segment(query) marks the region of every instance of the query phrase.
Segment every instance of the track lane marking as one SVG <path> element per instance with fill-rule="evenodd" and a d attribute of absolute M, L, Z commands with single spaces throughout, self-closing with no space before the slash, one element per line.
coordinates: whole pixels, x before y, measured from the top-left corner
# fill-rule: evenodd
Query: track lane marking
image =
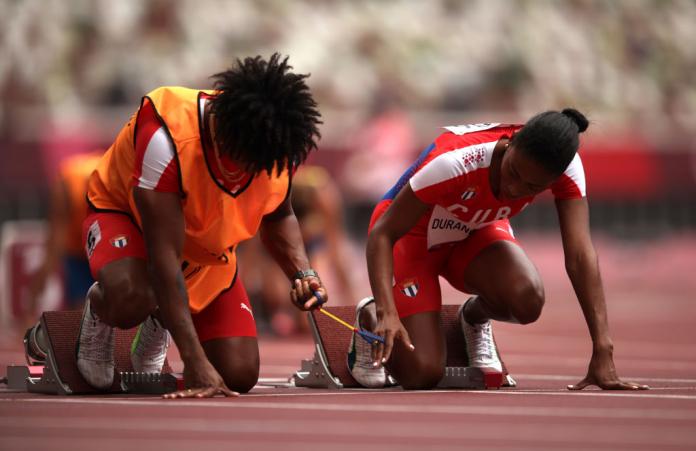
<path fill-rule="evenodd" d="M 516 373 L 512 375 L 515 379 L 544 380 L 580 380 L 584 376 L 560 375 L 556 375 L 550 374 L 546 375 L 532 374 Z M 622 379 L 638 382 L 675 383 L 696 384 L 696 379 L 673 378 L 633 377 L 627 376 Z"/>
<path fill-rule="evenodd" d="M 169 400 L 135 397 L 121 397 L 113 399 L 103 398 L 79 398 L 75 397 L 55 398 L 0 398 L 0 402 L 7 401 L 11 404 L 67 404 L 164 406 L 168 407 L 187 406 L 199 406 L 227 408 L 277 408 L 319 410 L 382 411 L 397 411 L 412 408 L 414 412 L 449 413 L 480 413 L 482 409 L 499 409 L 495 406 L 464 406 L 460 405 L 446 406 L 439 405 L 431 406 L 420 404 L 351 404 L 259 401 L 247 402 L 243 399 L 300 396 L 319 396 L 374 395 L 374 391 L 363 391 L 315 393 L 251 394 L 245 395 L 236 403 L 233 399 L 207 400 Z M 666 395 L 634 394 L 615 395 L 607 392 L 586 393 L 542 392 L 487 391 L 467 392 L 446 391 L 413 391 L 409 392 L 395 391 L 379 393 L 388 395 L 399 394 L 408 396 L 425 394 L 440 393 L 475 395 L 479 394 L 484 395 L 509 394 L 517 396 L 557 396 L 612 397 L 659 399 L 676 399 L 696 401 L 696 395 Z M 641 408 L 639 418 L 664 418 L 664 412 L 675 409 L 643 409 L 638 405 L 635 409 L 623 408 L 592 408 L 614 416 L 615 412 L 627 411 L 633 412 Z M 521 416 L 530 412 L 561 412 L 565 409 L 580 411 L 588 408 L 580 407 L 567 408 L 563 407 L 513 407 L 502 407 L 507 414 L 512 410 L 519 411 Z M 696 411 L 678 409 L 679 411 L 690 412 L 696 421 Z"/>

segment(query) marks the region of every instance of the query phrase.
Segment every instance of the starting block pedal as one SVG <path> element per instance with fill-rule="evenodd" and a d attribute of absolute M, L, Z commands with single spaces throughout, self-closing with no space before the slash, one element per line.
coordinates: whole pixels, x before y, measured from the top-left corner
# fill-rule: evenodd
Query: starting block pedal
<path fill-rule="evenodd" d="M 27 384 L 30 379 L 34 381 L 40 379 L 43 375 L 44 369 L 44 365 L 11 365 L 7 367 L 7 387 L 11 390 L 18 390 L 27 391 Z"/>
<path fill-rule="evenodd" d="M 298 387 L 338 389 L 345 387 L 340 379 L 332 374 L 329 368 L 329 361 L 324 351 L 322 340 L 319 330 L 313 316 L 309 312 L 309 322 L 315 344 L 315 351 L 313 359 L 301 360 L 301 367 L 290 379 L 291 384 Z"/>
<path fill-rule="evenodd" d="M 470 389 L 493 388 L 500 388 L 503 384 L 503 373 L 491 368 L 469 367 L 453 367 L 449 366 L 445 368 L 445 373 L 442 380 L 438 383 L 437 388 L 453 388 Z"/>
<path fill-rule="evenodd" d="M 78 371 L 76 359 L 76 348 L 82 313 L 81 311 L 49 311 L 43 313 L 40 319 L 40 325 L 45 336 L 46 356 L 44 365 L 14 366 L 8 367 L 8 387 L 29 392 L 59 395 L 120 393 L 124 393 L 124 387 L 129 388 L 129 393 L 138 393 L 159 394 L 172 387 L 176 390 L 177 385 L 171 382 L 176 376 L 161 374 L 159 378 L 140 378 L 131 375 L 135 374 L 130 360 L 130 351 L 131 343 L 138 328 L 127 330 L 115 329 L 115 373 L 114 382 L 108 390 L 100 391 L 87 384 Z M 164 362 L 163 373 L 171 373 L 172 371 L 167 360 Z M 122 379 L 126 373 L 127 382 L 124 384 Z"/>
<path fill-rule="evenodd" d="M 315 344 L 314 358 L 301 361 L 301 368 L 290 377 L 291 384 L 298 387 L 335 389 L 361 387 L 350 375 L 347 366 L 346 355 L 352 333 L 346 328 L 339 328 L 330 318 L 313 311 L 308 313 L 309 322 Z M 447 357 L 445 373 L 437 388 L 486 389 L 516 386 L 516 382 L 509 374 L 503 362 L 503 373 L 490 368 L 468 367 L 468 357 L 466 353 L 466 345 L 457 314 L 459 306 L 454 305 L 442 305 L 441 318 L 447 349 Z M 350 323 L 355 321 L 355 308 L 347 306 L 323 307 L 328 311 Z"/>

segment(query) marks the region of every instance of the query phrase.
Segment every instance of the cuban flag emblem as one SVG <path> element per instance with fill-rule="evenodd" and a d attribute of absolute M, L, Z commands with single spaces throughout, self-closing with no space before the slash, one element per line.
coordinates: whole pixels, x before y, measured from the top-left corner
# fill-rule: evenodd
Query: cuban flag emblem
<path fill-rule="evenodd" d="M 477 193 L 477 189 L 475 188 L 471 188 L 461 194 L 461 199 L 465 201 L 468 200 L 472 199 L 476 194 Z"/>
<path fill-rule="evenodd" d="M 123 248 L 127 246 L 128 242 L 128 237 L 124 235 L 119 235 L 121 236 L 114 237 L 111 241 L 112 246 L 116 247 L 117 248 Z"/>
<path fill-rule="evenodd" d="M 414 279 L 410 279 L 405 281 L 401 285 L 401 291 L 408 297 L 412 298 L 416 296 L 418 292 L 418 282 Z"/>

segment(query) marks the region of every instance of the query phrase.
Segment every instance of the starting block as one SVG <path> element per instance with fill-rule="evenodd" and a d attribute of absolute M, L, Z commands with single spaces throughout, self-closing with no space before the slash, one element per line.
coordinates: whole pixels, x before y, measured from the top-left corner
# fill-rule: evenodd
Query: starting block
<path fill-rule="evenodd" d="M 181 374 L 173 373 L 167 359 L 161 374 L 138 373 L 133 370 L 130 358 L 130 347 L 137 329 L 123 330 L 115 328 L 115 373 L 114 382 L 108 391 L 99 391 L 88 385 L 78 371 L 75 353 L 81 318 L 81 311 L 43 312 L 39 323 L 46 337 L 46 362 L 31 362 L 27 365 L 8 366 L 7 371 L 7 383 L 9 389 L 56 395 L 121 393 L 142 394 L 163 394 L 183 389 L 183 378 Z M 352 331 L 337 327 L 332 320 L 317 312 L 309 312 L 309 322 L 314 340 L 314 358 L 301 361 L 301 368 L 291 376 L 288 386 L 333 389 L 360 387 L 348 372 L 346 358 Z M 516 386 L 516 382 L 509 374 L 504 364 L 501 372 L 486 368 L 469 367 L 465 341 L 457 316 L 458 306 L 444 305 L 441 312 L 441 318 L 447 349 L 445 374 L 437 388 L 485 389 Z M 325 307 L 329 311 L 353 324 L 355 317 L 354 307 Z"/>
<path fill-rule="evenodd" d="M 9 366 L 7 370 L 8 388 L 36 393 L 59 395 L 121 393 L 160 394 L 177 390 L 184 383 L 181 375 L 173 373 L 166 359 L 162 374 L 147 374 L 134 372 L 130 359 L 130 349 L 132 341 L 136 334 L 137 328 L 127 330 L 115 329 L 115 373 L 114 382 L 109 390 L 99 391 L 87 384 L 78 371 L 76 359 L 76 346 L 82 313 L 81 311 L 50 311 L 42 313 L 40 325 L 45 334 L 47 351 L 46 359 L 42 366 L 35 363 L 27 366 Z"/>
<path fill-rule="evenodd" d="M 339 327 L 329 318 L 311 310 L 307 315 L 315 344 L 314 358 L 301 361 L 301 367 L 290 379 L 292 385 L 299 387 L 336 389 L 361 387 L 350 374 L 347 367 L 347 352 L 352 334 L 347 328 Z M 447 356 L 445 374 L 437 388 L 486 389 L 516 386 L 516 382 L 509 374 L 504 364 L 502 373 L 493 369 L 470 367 L 466 350 L 466 343 L 457 316 L 459 305 L 443 305 L 441 312 L 441 325 L 445 333 Z M 352 324 L 355 320 L 355 308 L 348 306 L 324 307 L 328 311 Z"/>

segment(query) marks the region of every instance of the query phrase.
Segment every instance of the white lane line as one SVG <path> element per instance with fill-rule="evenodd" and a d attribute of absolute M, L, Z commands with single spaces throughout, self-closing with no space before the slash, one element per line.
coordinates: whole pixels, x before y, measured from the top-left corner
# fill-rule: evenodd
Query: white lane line
<path fill-rule="evenodd" d="M 529 395 L 552 396 L 573 396 L 596 397 L 611 397 L 632 398 L 665 399 L 696 400 L 696 395 L 657 394 L 653 394 L 648 391 L 605 391 L 597 389 L 588 391 L 573 391 L 567 390 L 561 391 L 525 390 L 516 389 L 516 390 L 495 391 L 491 390 L 470 392 L 474 394 L 492 394 Z"/>
<path fill-rule="evenodd" d="M 256 394 L 254 393 L 243 395 L 245 397 L 280 397 L 301 396 L 368 395 L 401 395 L 403 396 L 425 394 L 442 393 L 464 395 L 517 395 L 542 396 L 546 395 L 553 396 L 585 396 L 638 398 L 661 399 L 673 399 L 696 400 L 696 395 L 653 394 L 648 391 L 642 391 L 638 392 L 628 391 L 619 392 L 613 391 L 589 390 L 577 392 L 564 389 L 558 391 L 554 391 L 539 389 L 527 389 L 479 390 L 472 391 L 458 390 L 439 390 L 405 391 L 398 389 L 387 391 L 378 391 L 367 389 L 342 389 L 344 390 L 331 392 L 319 392 L 309 391 L 302 393 L 298 392 L 292 393 L 272 393 Z"/>
<path fill-rule="evenodd" d="M 566 389 L 557 389 L 557 390 L 545 388 L 518 388 L 517 390 L 527 393 L 566 393 L 573 394 L 571 393 L 586 394 L 596 392 L 608 394 L 614 394 L 618 395 L 622 393 L 629 394 L 635 394 L 635 391 L 602 391 L 595 387 L 579 392 L 572 392 Z M 650 392 L 672 390 L 680 390 L 691 391 L 696 390 L 696 386 L 665 387 L 658 387 L 651 385 L 650 388 Z M 638 391 L 641 393 L 646 393 L 643 391 Z M 664 395 L 658 395 L 661 397 Z"/>
<path fill-rule="evenodd" d="M 534 374 L 518 373 L 514 372 L 513 377 L 517 379 L 538 380 L 579 381 L 584 376 L 578 375 Z M 696 379 L 678 378 L 641 377 L 640 377 L 623 376 L 624 380 L 643 383 L 665 383 L 696 384 Z M 274 367 L 274 371 L 263 371 L 269 368 L 261 365 L 261 374 L 284 374 L 293 375 L 300 367 Z M 265 378 L 274 382 L 282 380 L 286 383 L 289 377 L 284 378 L 276 377 L 269 377 Z"/>
<path fill-rule="evenodd" d="M 524 374 L 514 373 L 513 377 L 519 380 L 523 379 L 534 380 L 557 380 L 561 381 L 570 380 L 581 380 L 583 376 L 561 375 L 550 375 Z M 696 384 L 696 379 L 666 378 L 640 377 L 634 377 L 626 376 L 622 378 L 629 381 L 640 382 L 674 383 Z M 678 389 L 683 387 L 674 387 Z"/>
<path fill-rule="evenodd" d="M 246 402 L 242 400 L 236 403 L 234 399 L 216 400 L 186 400 L 166 401 L 159 399 L 125 398 L 120 397 L 115 399 L 101 398 L 66 398 L 0 398 L 0 402 L 7 401 L 13 404 L 52 404 L 154 406 L 171 407 L 186 406 L 228 408 L 272 409 L 357 411 L 372 412 L 376 411 L 391 412 L 484 414 L 512 415 L 563 416 L 613 417 L 625 415 L 625 418 L 651 418 L 696 419 L 696 411 L 680 409 L 605 408 L 563 407 L 537 407 L 449 405 L 407 404 L 385 404 L 363 403 L 359 404 L 261 401 Z M 557 392 L 523 392 L 479 391 L 465 394 L 506 394 L 528 396 L 608 396 L 637 397 L 655 399 L 675 399 L 696 400 L 696 396 L 680 395 L 616 395 L 604 392 L 567 393 Z M 268 398 L 280 396 L 271 394 L 244 395 L 243 398 Z M 415 394 L 433 393 L 433 391 L 414 391 L 407 394 Z M 324 396 L 340 395 L 345 393 L 325 393 Z M 405 392 L 385 392 L 391 394 L 406 394 Z M 353 395 L 366 394 L 365 392 L 352 392 Z M 283 394 L 279 397 L 293 396 L 290 394 Z M 673 416 L 669 417 L 669 412 L 674 412 Z M 456 392 L 440 392 L 455 394 Z"/>
<path fill-rule="evenodd" d="M 289 382 L 288 378 L 272 377 L 260 377 L 258 380 L 258 384 L 280 384 L 284 384 Z M 254 388 L 258 388 L 258 385 L 257 386 Z"/>
<path fill-rule="evenodd" d="M 517 365 L 527 365 L 531 362 L 535 362 L 536 366 L 549 366 L 553 367 L 566 366 L 575 366 L 586 368 L 590 357 L 572 357 L 561 355 L 555 355 L 531 353 L 507 353 L 503 352 L 503 361 L 510 367 Z M 692 360 L 688 360 L 682 357 L 678 360 L 663 360 L 647 357 L 642 358 L 632 357 L 634 358 L 616 359 L 617 365 L 624 369 L 628 368 L 644 370 L 661 370 L 684 371 L 693 371 L 696 367 L 696 361 Z"/>
<path fill-rule="evenodd" d="M 696 400 L 696 395 L 686 394 L 664 394 L 654 393 L 653 390 L 696 390 L 696 387 L 659 387 L 651 390 L 625 391 L 607 391 L 594 388 L 581 391 L 571 391 L 564 388 L 560 389 L 550 389 L 520 388 L 493 390 L 448 390 L 444 389 L 436 390 L 413 390 L 407 391 L 397 388 L 383 389 L 379 390 L 360 388 L 348 388 L 337 390 L 315 389 L 291 387 L 282 387 L 283 392 L 265 393 L 251 393 L 242 395 L 242 398 L 297 397 L 355 396 L 366 395 L 373 395 L 382 396 L 389 395 L 412 396 L 434 394 L 450 394 L 454 396 L 495 395 L 537 396 L 602 397 Z M 154 398 L 143 395 L 130 396 L 119 394 L 117 398 L 49 398 L 54 402 L 111 403 L 124 400 L 141 401 Z M 0 402 L 51 402 L 46 398 L 28 398 L 3 396 L 3 391 L 0 391 Z M 257 386 L 253 390 L 260 389 L 264 391 L 275 387 Z M 177 400 L 173 403 L 181 403 L 181 400 Z"/>
<path fill-rule="evenodd" d="M 676 355 L 689 356 L 693 351 L 693 344 L 688 342 L 670 343 L 658 343 L 654 341 L 642 341 L 632 340 L 629 342 L 619 343 L 616 347 L 622 349 L 622 355 L 628 359 L 638 356 L 638 357 L 650 354 L 663 355 L 666 346 Z M 529 342 L 529 347 L 534 348 L 537 343 L 551 343 L 565 347 L 572 347 L 587 346 L 587 336 L 579 335 L 575 336 L 543 334 L 533 333 L 524 331 L 524 339 L 525 343 Z M 508 332 L 496 331 L 496 340 L 500 333 L 500 341 L 504 342 L 508 340 L 513 341 L 521 337 L 514 332 Z M 640 350 L 640 355 L 636 352 L 631 350 Z"/>
<path fill-rule="evenodd" d="M 562 396 L 611 397 L 661 399 L 696 400 L 696 395 L 664 394 L 654 394 L 649 391 L 606 391 L 595 389 L 580 391 L 571 391 L 564 388 L 556 390 L 550 389 L 523 389 L 479 390 L 420 390 L 406 391 L 396 388 L 382 390 L 360 389 L 343 389 L 339 391 L 316 391 L 312 389 L 295 389 L 290 393 L 253 393 L 242 395 L 246 397 L 260 397 L 335 396 L 362 395 L 402 395 L 402 396 L 443 393 L 462 396 L 473 395 L 497 395 Z M 674 389 L 682 389 L 685 387 L 678 387 Z"/>
<path fill-rule="evenodd" d="M 577 381 L 581 380 L 583 376 L 579 375 L 538 374 L 516 373 L 516 372 L 511 375 L 518 380 L 564 381 Z M 696 379 L 678 378 L 641 377 L 624 376 L 623 379 L 629 381 L 643 383 L 686 384 L 692 384 L 696 385 Z M 259 379 L 259 383 L 271 383 L 288 382 L 289 378 L 277 377 L 267 377 Z M 682 387 L 672 387 L 675 388 L 684 388 Z"/>

